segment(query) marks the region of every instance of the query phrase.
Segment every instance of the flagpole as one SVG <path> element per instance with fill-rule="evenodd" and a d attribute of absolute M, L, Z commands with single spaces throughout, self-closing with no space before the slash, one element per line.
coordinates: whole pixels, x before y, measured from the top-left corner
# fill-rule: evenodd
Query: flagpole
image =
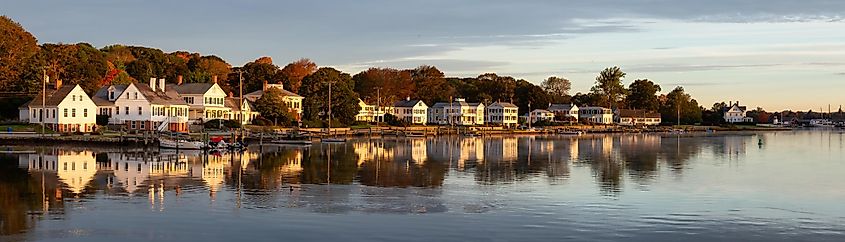
<path fill-rule="evenodd" d="M 41 136 L 43 137 L 45 134 L 45 125 L 44 118 L 46 111 L 44 110 L 46 105 L 46 84 L 49 80 L 49 78 L 46 73 L 46 69 L 42 69 L 43 73 L 42 80 L 43 78 L 42 87 L 42 106 L 39 115 L 39 117 L 41 125 Z"/>

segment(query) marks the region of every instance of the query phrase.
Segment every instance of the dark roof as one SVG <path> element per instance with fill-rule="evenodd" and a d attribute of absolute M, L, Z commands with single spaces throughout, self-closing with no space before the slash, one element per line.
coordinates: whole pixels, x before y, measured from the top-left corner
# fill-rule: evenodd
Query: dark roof
<path fill-rule="evenodd" d="M 422 100 L 403 100 L 395 102 L 393 106 L 396 107 L 413 107 L 417 105 Z"/>
<path fill-rule="evenodd" d="M 653 111 L 634 109 L 619 109 L 617 114 L 621 117 L 627 117 L 646 118 L 661 118 L 661 115 L 658 113 Z"/>
<path fill-rule="evenodd" d="M 450 106 L 450 104 L 453 106 L 472 106 L 471 104 L 464 101 L 454 101 L 450 103 L 449 102 L 441 102 L 437 103 L 433 106 L 431 107 L 446 107 Z"/>
<path fill-rule="evenodd" d="M 301 97 L 303 97 L 295 93 L 282 89 L 281 89 L 283 96 L 288 96 Z M 244 95 L 255 96 L 263 96 L 264 92 L 263 90 L 259 90 L 252 92 L 246 94 Z"/>
<path fill-rule="evenodd" d="M 496 102 L 488 106 L 500 105 L 498 106 L 500 106 L 508 108 L 518 108 L 517 106 L 511 103 L 507 102 Z"/>
<path fill-rule="evenodd" d="M 225 98 L 224 106 L 227 107 L 231 108 L 234 111 L 240 111 L 240 105 L 238 105 L 240 98 L 230 97 L 226 97 L 228 98 Z M 249 106 L 251 110 L 254 110 L 254 105 L 253 107 L 252 103 L 247 100 L 246 102 L 248 106 Z"/>
<path fill-rule="evenodd" d="M 133 83 L 138 89 L 141 93 L 151 104 L 166 105 L 189 105 L 182 100 L 182 99 L 178 97 L 178 93 L 171 89 L 166 89 L 166 92 L 152 90 L 150 86 L 142 83 Z"/>
<path fill-rule="evenodd" d="M 200 95 L 204 94 L 213 87 L 214 83 L 183 83 L 185 84 L 178 85 L 174 84 L 170 84 L 166 85 L 166 89 L 170 89 L 174 90 L 180 94 L 196 95 Z"/>
<path fill-rule="evenodd" d="M 111 106 L 115 103 L 108 100 L 98 96 L 95 96 L 91 98 L 97 106 Z"/>
<path fill-rule="evenodd" d="M 35 107 L 44 105 L 47 106 L 56 106 L 62 102 L 66 97 L 77 85 L 67 85 L 59 88 L 58 90 L 54 89 L 50 89 L 46 90 L 47 95 L 45 100 L 47 104 L 42 104 L 43 93 L 39 93 L 34 99 L 29 102 L 25 103 L 23 106 Z"/>
<path fill-rule="evenodd" d="M 551 111 L 556 110 L 571 110 L 574 105 L 572 104 L 551 104 L 548 109 L 549 110 Z"/>

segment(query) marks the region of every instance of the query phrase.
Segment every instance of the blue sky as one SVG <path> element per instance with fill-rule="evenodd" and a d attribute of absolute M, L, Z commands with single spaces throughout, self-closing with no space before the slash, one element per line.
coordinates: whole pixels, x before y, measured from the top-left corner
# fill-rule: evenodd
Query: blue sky
<path fill-rule="evenodd" d="M 475 0 L 444 0 L 282 1 L 260 0 L 228 1 L 121 1 L 101 0 L 45 1 L 37 0 L 3 1 L 0 13 L 21 23 L 42 42 L 87 42 L 99 47 L 116 43 L 156 47 L 169 51 L 183 50 L 217 55 L 237 66 L 262 56 L 271 56 L 279 66 L 302 57 L 310 58 L 322 66 L 332 66 L 353 74 L 371 66 L 408 68 L 424 64 L 435 65 L 450 76 L 474 76 L 488 71 L 538 82 L 552 74 L 573 80 L 573 92 L 587 92 L 601 68 L 617 65 L 627 72 L 626 85 L 635 79 L 648 78 L 662 85 L 665 93 L 680 84 L 706 107 L 717 101 L 739 100 L 745 105 L 773 110 L 785 109 L 802 110 L 845 104 L 845 0 L 718 0 L 702 1 L 680 0 L 602 0 L 580 1 L 543 0 L 531 1 Z"/>

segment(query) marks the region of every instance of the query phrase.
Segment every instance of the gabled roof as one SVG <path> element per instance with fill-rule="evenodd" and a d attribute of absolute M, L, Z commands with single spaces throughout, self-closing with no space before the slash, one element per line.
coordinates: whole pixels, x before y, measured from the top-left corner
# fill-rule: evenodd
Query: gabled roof
<path fill-rule="evenodd" d="M 38 94 L 34 99 L 21 106 L 35 107 L 42 106 L 56 106 L 62 102 L 66 97 L 78 84 L 76 85 L 68 85 L 60 87 L 58 90 L 54 89 L 46 89 L 46 104 L 42 104 L 42 100 L 44 95 L 43 92 Z"/>
<path fill-rule="evenodd" d="M 172 88 L 163 92 L 159 90 L 155 91 L 151 89 L 151 87 L 145 84 L 141 83 L 133 83 L 139 91 L 151 104 L 164 105 L 189 105 L 183 101 Z"/>
<path fill-rule="evenodd" d="M 98 96 L 95 96 L 91 98 L 94 103 L 98 106 L 113 106 L 114 104 L 115 103 L 108 100 Z"/>
<path fill-rule="evenodd" d="M 747 111 L 747 107 L 745 106 L 739 106 L 739 104 L 735 103 L 733 105 L 726 107 L 723 111 L 723 112 L 727 112 L 736 107 L 742 112 L 746 112 Z"/>
<path fill-rule="evenodd" d="M 475 105 L 470 105 L 472 104 L 465 102 L 467 101 L 454 101 L 450 103 L 448 102 L 441 102 L 435 103 L 435 105 L 431 107 L 439 108 L 453 106 L 459 107 L 464 106 L 477 106 L 477 104 Z"/>
<path fill-rule="evenodd" d="M 530 112 L 535 113 L 553 113 L 549 111 L 550 110 L 540 109 L 536 109 Z"/>
<path fill-rule="evenodd" d="M 566 110 L 568 111 L 574 109 L 572 108 L 577 108 L 577 105 L 571 104 L 551 104 L 548 109 L 548 110 L 552 111 L 557 110 Z"/>
<path fill-rule="evenodd" d="M 175 90 L 178 94 L 187 95 L 201 95 L 207 93 L 216 83 L 183 83 L 185 84 L 178 85 L 174 84 L 170 84 L 166 85 L 166 89 Z"/>
<path fill-rule="evenodd" d="M 281 91 L 284 97 L 285 96 L 301 97 L 303 97 L 295 93 L 282 89 L 281 90 Z M 264 95 L 264 91 L 262 90 L 258 90 L 253 92 L 251 92 L 244 95 L 253 96 L 262 96 Z M 276 87 L 272 87 L 270 88 L 274 88 Z"/>
<path fill-rule="evenodd" d="M 226 97 L 224 100 L 224 106 L 230 108 L 234 111 L 241 111 L 240 107 L 241 107 L 239 104 L 240 98 L 230 97 Z M 254 105 L 253 107 L 252 103 L 245 99 L 246 103 L 250 108 L 252 110 L 254 110 Z"/>
<path fill-rule="evenodd" d="M 403 100 L 395 102 L 393 106 L 396 107 L 415 107 L 419 102 L 423 102 L 420 100 Z"/>
<path fill-rule="evenodd" d="M 507 102 L 494 102 L 494 103 L 488 106 L 489 107 L 491 107 L 498 106 L 506 108 L 517 108 L 519 107 L 511 103 Z"/>
<path fill-rule="evenodd" d="M 661 118 L 661 115 L 659 113 L 652 111 L 636 109 L 619 109 L 617 114 L 621 117 L 647 118 Z"/>

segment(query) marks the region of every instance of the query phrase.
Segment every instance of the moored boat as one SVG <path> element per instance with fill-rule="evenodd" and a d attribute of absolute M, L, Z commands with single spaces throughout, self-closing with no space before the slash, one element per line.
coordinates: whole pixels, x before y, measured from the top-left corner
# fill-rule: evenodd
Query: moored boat
<path fill-rule="evenodd" d="M 203 142 L 195 141 L 191 141 L 182 139 L 178 139 L 161 138 L 159 141 L 159 145 L 161 148 L 174 149 L 198 150 L 205 148 L 207 146 Z"/>

